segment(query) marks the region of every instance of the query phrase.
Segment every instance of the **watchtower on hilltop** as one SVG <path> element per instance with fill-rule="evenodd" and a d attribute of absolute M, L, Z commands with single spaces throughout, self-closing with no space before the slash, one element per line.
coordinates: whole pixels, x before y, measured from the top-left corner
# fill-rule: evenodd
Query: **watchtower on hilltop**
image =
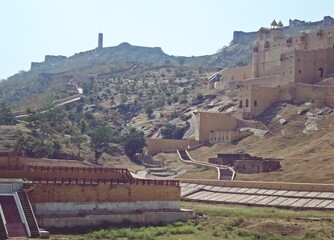
<path fill-rule="evenodd" d="M 103 33 L 99 33 L 98 36 L 98 49 L 102 49 L 103 47 Z"/>

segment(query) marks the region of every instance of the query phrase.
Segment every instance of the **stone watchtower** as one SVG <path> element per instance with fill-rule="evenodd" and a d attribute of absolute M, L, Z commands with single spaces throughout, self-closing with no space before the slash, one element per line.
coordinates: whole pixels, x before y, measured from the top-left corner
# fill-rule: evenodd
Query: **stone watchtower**
<path fill-rule="evenodd" d="M 98 49 L 102 49 L 103 47 L 103 33 L 99 33 L 98 38 Z"/>

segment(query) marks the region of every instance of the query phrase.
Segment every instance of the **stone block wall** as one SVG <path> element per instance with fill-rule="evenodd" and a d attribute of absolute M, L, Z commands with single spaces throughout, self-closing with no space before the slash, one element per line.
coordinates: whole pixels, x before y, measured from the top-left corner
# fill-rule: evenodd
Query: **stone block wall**
<path fill-rule="evenodd" d="M 242 173 L 254 173 L 265 172 L 276 171 L 281 168 L 280 163 L 281 162 L 277 159 L 268 159 L 260 157 L 252 156 L 248 154 L 219 154 L 218 153 L 217 158 L 209 158 L 209 163 L 224 165 L 233 166 L 235 171 Z"/>
<path fill-rule="evenodd" d="M 148 139 L 147 144 L 147 154 L 154 154 L 162 152 L 176 152 L 176 150 L 185 150 L 200 144 L 200 142 L 193 139 L 185 139 L 181 140 L 175 139 Z"/>
<path fill-rule="evenodd" d="M 149 201 L 180 201 L 180 186 L 149 184 L 141 185 L 143 184 L 107 184 L 64 184 L 58 183 L 54 184 L 50 183 L 36 183 L 34 189 L 28 193 L 30 199 L 33 204 L 53 202 L 78 202 L 76 203 L 85 202 L 126 202 Z"/>
<path fill-rule="evenodd" d="M 279 160 L 273 159 L 262 159 L 260 160 L 238 160 L 234 161 L 234 170 L 241 173 L 256 173 L 265 172 L 276 171 L 281 168 Z"/>

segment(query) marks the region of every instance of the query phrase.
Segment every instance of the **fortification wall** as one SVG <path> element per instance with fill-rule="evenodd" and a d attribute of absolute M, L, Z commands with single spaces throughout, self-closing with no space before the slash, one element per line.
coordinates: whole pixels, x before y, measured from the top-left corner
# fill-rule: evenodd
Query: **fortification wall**
<path fill-rule="evenodd" d="M 332 27 L 324 29 L 318 29 L 318 31 L 312 32 L 307 34 L 307 48 L 310 49 L 320 49 L 329 48 L 333 47 L 334 41 L 333 35 L 334 33 L 334 26 L 332 26 Z"/>
<path fill-rule="evenodd" d="M 58 167 L 66 165 L 68 167 L 97 167 L 96 165 L 76 160 L 53 159 L 46 159 L 28 158 L 24 156 L 16 154 L 9 152 L 0 152 L 0 166 L 41 166 Z"/>
<path fill-rule="evenodd" d="M 306 101 L 307 100 L 313 100 L 316 107 L 320 107 L 326 105 L 334 107 L 334 86 L 332 85 L 319 85 L 299 84 L 295 84 L 295 88 L 294 103 L 301 103 Z"/>
<path fill-rule="evenodd" d="M 249 85 L 250 84 L 261 85 L 261 87 L 275 87 L 281 85 L 281 80 L 280 75 L 270 75 L 272 76 L 268 76 L 262 77 L 249 79 L 244 82 L 244 83 Z"/>
<path fill-rule="evenodd" d="M 184 150 L 195 146 L 200 144 L 200 142 L 193 139 L 186 139 L 182 140 L 174 139 L 148 139 L 147 144 L 147 153 L 150 154 L 155 154 L 161 152 L 174 152 L 177 150 Z"/>
<path fill-rule="evenodd" d="M 216 131 L 210 132 L 209 144 L 210 143 L 224 143 L 222 142 L 230 143 L 236 141 L 253 134 L 254 133 L 252 133 L 248 131 L 244 131 L 242 132 L 237 130 L 234 130 L 230 131 Z"/>
<path fill-rule="evenodd" d="M 278 47 L 273 47 L 267 50 L 260 52 L 257 53 L 257 60 L 258 68 L 257 67 L 258 76 L 256 77 L 261 77 L 274 75 L 278 75 L 280 71 L 280 55 L 285 52 L 286 52 L 286 49 L 280 46 Z"/>
<path fill-rule="evenodd" d="M 53 101 L 53 105 L 54 104 L 59 106 L 60 105 L 62 105 L 67 102 L 83 97 L 82 96 L 81 94 L 75 94 L 75 95 L 61 99 Z"/>
<path fill-rule="evenodd" d="M 270 159 L 263 159 L 259 160 L 238 160 L 234 161 L 234 167 L 235 171 L 242 173 L 250 174 L 251 173 L 256 173 L 265 172 L 276 171 L 281 168 L 280 167 L 280 163 L 278 160 Z"/>
<path fill-rule="evenodd" d="M 225 69 L 221 72 L 221 76 L 220 80 L 221 82 L 226 81 L 235 81 L 244 80 L 248 79 L 252 77 L 252 65 L 248 65 L 244 66 L 238 67 L 233 68 Z"/>
<path fill-rule="evenodd" d="M 257 85 L 253 85 L 247 86 L 247 85 L 239 88 L 238 95 L 238 101 L 239 99 L 238 107 L 239 111 L 251 114 L 252 116 L 256 116 L 260 114 L 272 104 L 278 101 L 279 99 L 280 88 L 276 87 L 275 88 L 269 87 L 264 87 Z"/>
<path fill-rule="evenodd" d="M 20 163 L 20 159 L 21 159 L 18 155 L 8 152 L 0 152 L 0 165 L 11 166 L 15 166 L 19 164 Z"/>
<path fill-rule="evenodd" d="M 95 181 L 100 180 L 126 180 L 131 179 L 130 174 L 127 169 L 110 168 L 92 167 L 70 167 L 64 166 L 60 167 L 56 167 L 30 166 L 0 166 L 1 174 L 1 178 L 24 178 L 29 180 L 42 179 L 54 179 L 58 180 L 63 178 L 68 179 L 93 180 Z"/>
<path fill-rule="evenodd" d="M 238 109 L 240 113 L 248 113 L 252 116 L 256 116 L 260 114 L 275 102 L 284 101 L 291 101 L 296 104 L 300 104 L 304 102 L 309 100 L 313 100 L 316 107 L 329 106 L 334 107 L 334 85 L 320 85 L 297 83 L 290 83 L 284 86 L 274 87 L 276 88 L 257 86 L 259 85 L 244 86 L 239 89 L 238 95 L 239 103 L 239 109 Z M 248 100 L 249 102 L 248 107 L 245 106 L 245 102 Z M 240 109 L 240 101 L 242 101 L 242 106 Z M 255 108 L 255 101 L 257 106 Z"/>
<path fill-rule="evenodd" d="M 28 193 L 30 201 L 32 202 L 34 206 L 39 203 L 61 203 L 72 202 L 76 203 L 85 202 L 126 202 L 149 201 L 180 201 L 180 186 L 149 185 L 123 184 L 116 185 L 110 184 L 88 184 L 84 185 L 74 184 L 52 184 L 36 183 L 34 189 Z"/>

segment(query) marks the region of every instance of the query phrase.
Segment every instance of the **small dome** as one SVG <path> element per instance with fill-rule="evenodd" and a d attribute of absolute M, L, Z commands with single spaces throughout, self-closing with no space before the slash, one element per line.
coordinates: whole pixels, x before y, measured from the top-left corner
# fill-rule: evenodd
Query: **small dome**
<path fill-rule="evenodd" d="M 272 23 L 271 24 L 272 27 L 276 27 L 277 25 L 277 23 L 275 19 L 274 19 Z"/>
<path fill-rule="evenodd" d="M 283 23 L 280 21 L 282 20 L 280 20 L 277 25 L 279 27 L 283 27 Z"/>

